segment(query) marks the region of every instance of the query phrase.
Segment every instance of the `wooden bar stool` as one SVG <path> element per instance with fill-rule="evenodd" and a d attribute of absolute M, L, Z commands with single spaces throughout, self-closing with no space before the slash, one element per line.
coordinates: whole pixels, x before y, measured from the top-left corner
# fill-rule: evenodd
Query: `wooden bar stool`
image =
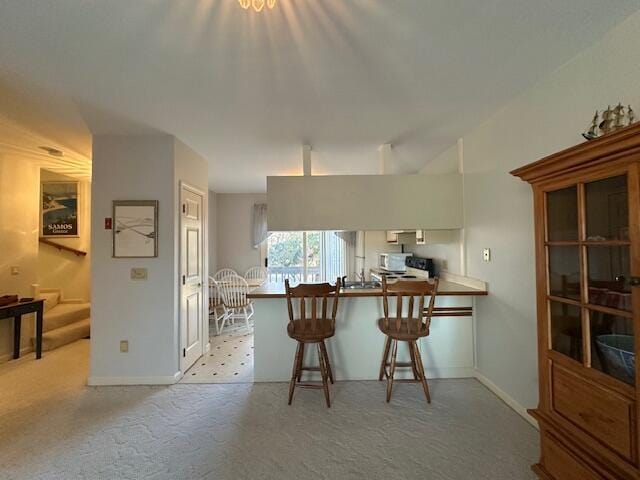
<path fill-rule="evenodd" d="M 287 329 L 288 336 L 298 342 L 289 389 L 288 405 L 291 405 L 296 385 L 309 388 L 322 388 L 324 391 L 327 407 L 331 406 L 329 387 L 329 382 L 334 383 L 333 373 L 324 341 L 335 334 L 335 324 L 341 280 L 339 278 L 334 286 L 328 283 L 318 284 L 301 284 L 295 287 L 290 287 L 288 278 L 285 283 L 289 317 Z M 308 344 L 316 344 L 319 362 L 319 366 L 303 366 L 305 346 Z M 319 371 L 322 379 L 322 384 L 312 383 L 301 383 L 301 376 L 303 371 Z M 294 313 L 294 300 L 299 299 L 298 319 Z M 311 317 L 307 318 L 306 312 L 308 300 L 310 303 Z M 329 299 L 332 299 L 332 303 L 330 316 L 327 315 Z M 320 312 L 318 310 L 318 299 L 322 299 Z"/>
<path fill-rule="evenodd" d="M 379 378 L 380 382 L 385 376 L 387 380 L 386 400 L 390 403 L 396 368 L 411 368 L 414 379 L 399 379 L 394 381 L 401 382 L 421 383 L 428 403 L 432 403 L 417 342 L 419 338 L 428 336 L 438 285 L 438 278 L 435 278 L 433 284 L 427 281 L 398 281 L 392 284 L 387 284 L 386 278 L 382 278 L 384 318 L 378 319 L 378 327 L 387 337 L 380 369 Z M 399 341 L 408 343 L 411 362 L 396 362 Z M 396 317 L 389 317 L 389 297 L 396 297 Z M 403 317 L 403 297 L 409 297 L 407 315 Z M 430 295 L 428 309 L 424 308 L 424 295 Z M 415 297 L 418 297 L 418 310 L 414 316 Z"/>

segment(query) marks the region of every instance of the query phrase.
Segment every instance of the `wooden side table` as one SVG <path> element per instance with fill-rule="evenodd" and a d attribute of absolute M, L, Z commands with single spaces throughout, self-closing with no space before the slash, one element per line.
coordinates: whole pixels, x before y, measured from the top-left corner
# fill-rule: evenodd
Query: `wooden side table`
<path fill-rule="evenodd" d="M 9 318 L 14 318 L 14 347 L 13 358 L 17 360 L 20 356 L 21 323 L 23 315 L 31 313 L 36 313 L 36 359 L 40 359 L 42 355 L 42 344 L 44 303 L 44 299 L 35 299 L 30 301 L 14 303 L 0 307 L 0 319 Z"/>

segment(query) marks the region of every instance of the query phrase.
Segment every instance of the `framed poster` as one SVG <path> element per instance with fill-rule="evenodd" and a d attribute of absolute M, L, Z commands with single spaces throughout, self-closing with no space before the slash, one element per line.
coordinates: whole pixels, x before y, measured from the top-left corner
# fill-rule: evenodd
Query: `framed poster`
<path fill-rule="evenodd" d="M 41 237 L 79 237 L 78 222 L 78 182 L 43 182 L 41 185 Z"/>
<path fill-rule="evenodd" d="M 128 201 L 113 201 L 113 258 L 141 258 L 158 256 L 157 232 L 158 220 L 158 200 L 152 200 L 148 201 L 134 200 Z"/>

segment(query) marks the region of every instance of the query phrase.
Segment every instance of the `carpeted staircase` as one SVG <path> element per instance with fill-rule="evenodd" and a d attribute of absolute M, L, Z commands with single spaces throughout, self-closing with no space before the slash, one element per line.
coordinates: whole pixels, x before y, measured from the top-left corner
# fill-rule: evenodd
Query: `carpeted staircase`
<path fill-rule="evenodd" d="M 86 303 L 78 300 L 63 300 L 60 290 L 40 290 L 39 297 L 45 299 L 44 310 L 43 343 L 42 347 L 43 351 L 48 351 L 73 342 L 90 336 L 90 303 Z M 32 337 L 32 343 L 36 342 Z"/>

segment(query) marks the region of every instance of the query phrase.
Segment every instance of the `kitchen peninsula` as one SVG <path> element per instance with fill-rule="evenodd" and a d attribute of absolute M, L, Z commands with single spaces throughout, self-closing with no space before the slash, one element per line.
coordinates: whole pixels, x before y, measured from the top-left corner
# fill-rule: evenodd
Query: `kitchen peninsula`
<path fill-rule="evenodd" d="M 457 378 L 472 377 L 474 372 L 474 328 L 473 307 L 477 296 L 487 295 L 486 283 L 480 281 L 446 273 L 440 276 L 439 291 L 436 301 L 437 315 L 432 319 L 430 335 L 420 341 L 419 345 L 426 372 L 428 378 Z M 384 344 L 384 337 L 375 323 L 382 315 L 382 292 L 380 288 L 360 289 L 356 287 L 341 290 L 336 326 L 336 335 L 326 343 L 336 380 L 373 380 L 378 378 L 378 372 Z M 268 283 L 248 294 L 255 304 L 254 351 L 254 378 L 255 382 L 289 381 L 291 374 L 291 360 L 295 352 L 296 343 L 287 336 L 286 326 L 288 321 L 285 288 L 283 283 Z M 309 357 L 304 359 L 307 364 L 318 364 L 312 350 L 308 349 Z M 398 353 L 398 361 L 408 360 L 408 353 L 401 347 Z M 409 372 L 399 372 L 398 378 Z"/>

